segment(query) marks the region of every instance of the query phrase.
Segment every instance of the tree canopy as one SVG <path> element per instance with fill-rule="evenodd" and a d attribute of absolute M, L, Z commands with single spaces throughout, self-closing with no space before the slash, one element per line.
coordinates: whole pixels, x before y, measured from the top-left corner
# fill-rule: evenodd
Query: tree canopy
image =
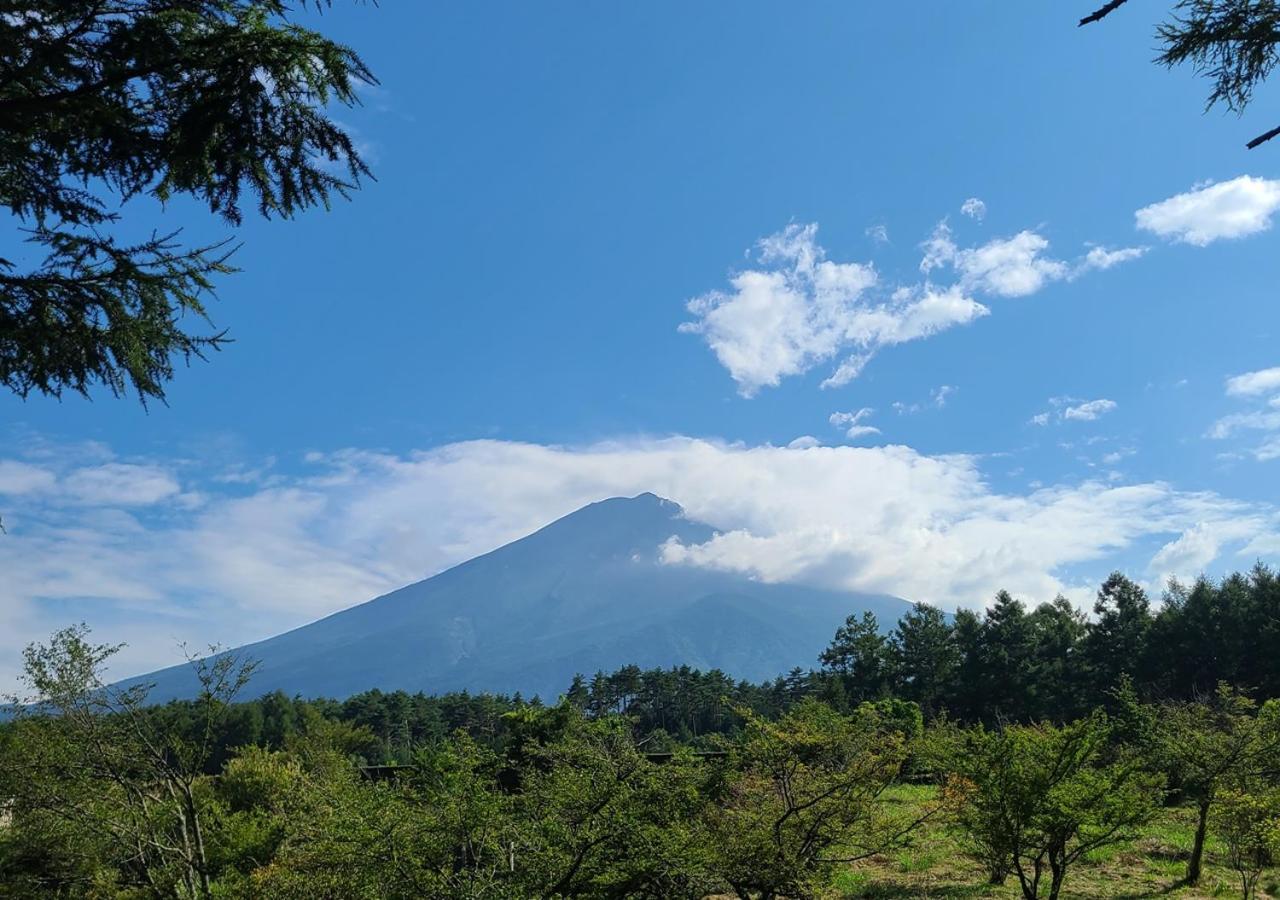
<path fill-rule="evenodd" d="M 220 348 L 227 338 L 208 321 L 207 304 L 218 276 L 232 271 L 230 242 L 185 248 L 174 228 L 152 230 L 157 217 L 137 214 L 143 198 L 163 204 L 186 196 L 231 226 L 240 224 L 247 208 L 265 217 L 286 216 L 348 194 L 370 173 L 349 134 L 326 113 L 330 104 L 358 104 L 357 88 L 376 79 L 355 51 L 291 20 L 309 3 L 273 0 L 29 0 L 0 18 L 0 202 L 12 213 L 26 242 L 14 241 L 0 255 L 0 383 L 24 397 L 34 392 L 57 396 L 103 386 L 118 396 L 132 388 L 142 401 L 162 399 L 175 364 Z"/>
<path fill-rule="evenodd" d="M 1168 67 L 1190 64 L 1198 74 L 1209 79 L 1212 86 L 1206 102 L 1206 110 L 1220 104 L 1241 115 L 1253 99 L 1256 89 L 1265 81 L 1280 59 L 1280 3 L 1275 0 L 1180 0 L 1174 6 L 1170 18 L 1156 28 L 1160 46 L 1156 61 Z M 1128 0 L 1112 0 L 1080 19 L 1079 26 L 1085 26 L 1102 20 L 1126 4 Z M 1250 140 L 1246 146 L 1252 149 L 1280 134 L 1279 125 Z"/>

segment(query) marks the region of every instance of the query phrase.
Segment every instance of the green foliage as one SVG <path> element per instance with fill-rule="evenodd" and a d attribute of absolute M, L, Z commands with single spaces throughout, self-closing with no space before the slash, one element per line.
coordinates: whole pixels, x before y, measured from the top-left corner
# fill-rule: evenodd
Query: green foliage
<path fill-rule="evenodd" d="M 1024 897 L 1030 900 L 1043 896 L 1058 898 L 1070 866 L 1085 854 L 1122 840 L 1152 815 L 1161 796 L 1160 779 L 1147 773 L 1132 759 L 1109 760 L 1110 723 L 1101 713 L 1063 727 L 1049 725 L 1011 726 L 995 732 L 981 728 L 956 733 L 951 749 L 947 795 L 955 810 L 956 820 L 971 840 L 975 855 L 990 867 L 994 880 L 1010 869 L 1016 874 Z"/>
<path fill-rule="evenodd" d="M 1206 110 L 1220 103 L 1241 115 L 1280 60 L 1276 35 L 1280 27 L 1280 4 L 1273 0 L 1180 0 L 1173 6 L 1173 15 L 1156 29 L 1162 46 L 1156 61 L 1170 67 L 1189 63 L 1198 75 L 1208 78 L 1212 85 L 1206 105 Z M 1084 25 L 1101 20 L 1125 4 L 1128 0 L 1110 0 L 1079 22 Z M 1279 127 L 1256 137 L 1246 145 L 1251 149 L 1279 135 Z"/>
<path fill-rule="evenodd" d="M 837 676 L 841 682 L 843 695 L 853 704 L 883 696 L 888 686 L 891 665 L 888 640 L 880 631 L 875 615 L 867 610 L 861 617 L 849 616 L 846 621 L 837 631 L 829 647 L 820 654 L 820 660 L 825 670 Z"/>
<path fill-rule="evenodd" d="M 8 799 L 15 818 L 4 857 L 0 859 L 0 880 L 43 890 L 68 890 L 94 885 L 188 897 L 212 897 L 212 869 L 207 827 L 215 805 L 203 772 L 221 716 L 253 670 L 228 654 L 193 664 L 203 690 L 194 705 L 196 727 L 189 733 L 158 729 L 156 720 L 144 713 L 146 687 L 119 690 L 103 683 L 102 667 L 119 648 L 90 644 L 85 626 L 59 631 L 48 644 L 29 646 L 24 655 L 27 697 L 14 699 L 20 714 L 7 730 L 0 765 L 0 795 Z"/>
<path fill-rule="evenodd" d="M 1243 900 L 1249 900 L 1256 896 L 1257 882 L 1264 868 L 1280 857 L 1280 788 L 1262 786 L 1255 784 L 1246 789 L 1234 788 L 1220 793 L 1214 815 L 1215 824 L 1225 846 L 1229 863 L 1240 877 Z"/>
<path fill-rule="evenodd" d="M 1193 884 L 1199 881 L 1209 817 L 1220 791 L 1263 778 L 1280 776 L 1280 700 L 1270 700 L 1259 709 L 1254 702 L 1223 683 L 1212 697 L 1201 701 L 1166 704 L 1161 709 L 1156 732 L 1157 760 L 1168 773 L 1170 781 L 1198 808 L 1198 821 L 1195 839 L 1188 865 L 1186 880 Z"/>
<path fill-rule="evenodd" d="M 355 52 L 291 21 L 298 4 L 282 0 L 115 0 L 33 0 L 0 17 L 0 119 L 0 201 L 27 229 L 27 243 L 43 261 L 23 271 L 14 260 L 0 259 L 0 383 L 24 397 L 33 391 L 59 396 L 65 389 L 85 394 L 97 383 L 118 394 L 132 386 L 142 400 L 162 398 L 176 358 L 190 360 L 222 345 L 221 333 L 192 331 L 189 320 L 203 322 L 216 275 L 231 272 L 226 243 L 183 250 L 172 233 L 127 240 L 106 232 L 121 223 L 120 208 L 144 195 L 162 203 L 185 195 L 234 226 L 241 223 L 246 200 L 263 216 L 285 216 L 347 194 L 368 172 L 349 135 L 325 113 L 330 104 L 354 105 L 357 85 L 374 78 Z"/>
<path fill-rule="evenodd" d="M 734 748 L 734 762 L 720 802 L 708 822 L 717 873 L 745 900 L 750 897 L 811 896 L 816 885 L 826 880 L 833 866 L 883 851 L 908 834 L 916 822 L 901 822 L 889 815 L 879 798 L 898 776 L 906 753 L 902 734 L 884 727 L 874 709 L 868 706 L 853 717 L 843 716 L 825 705 L 809 699 L 774 723 L 744 711 L 747 727 L 741 742 Z"/>

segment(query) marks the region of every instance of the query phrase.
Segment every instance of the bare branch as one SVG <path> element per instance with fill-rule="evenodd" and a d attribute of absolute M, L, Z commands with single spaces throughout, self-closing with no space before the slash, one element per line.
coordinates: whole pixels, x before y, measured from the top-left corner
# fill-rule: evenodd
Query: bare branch
<path fill-rule="evenodd" d="M 1077 25 L 1081 27 L 1101 20 L 1127 2 L 1127 0 L 1111 0 L 1108 3 L 1081 19 Z"/>

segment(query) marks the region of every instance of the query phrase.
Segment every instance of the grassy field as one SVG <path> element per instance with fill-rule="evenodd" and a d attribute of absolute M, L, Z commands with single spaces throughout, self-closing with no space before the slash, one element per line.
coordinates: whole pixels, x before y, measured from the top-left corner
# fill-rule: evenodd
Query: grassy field
<path fill-rule="evenodd" d="M 1168 809 L 1145 828 L 1143 836 L 1129 843 L 1107 848 L 1069 870 L 1063 891 L 1065 897 L 1080 898 L 1228 898 L 1241 896 L 1237 874 L 1225 866 L 1221 847 L 1210 837 L 1206 852 L 1206 866 L 1201 884 L 1193 888 L 1181 884 L 1193 838 L 1194 818 L 1189 809 Z M 1015 875 L 1002 887 L 989 886 L 982 866 L 963 855 L 963 841 L 942 822 L 929 822 L 914 838 L 911 846 L 891 855 L 870 859 L 836 875 L 829 898 L 1017 898 L 1021 896 Z M 934 787 L 898 787 L 888 799 L 907 811 L 931 802 Z M 1265 872 L 1259 884 L 1259 898 L 1280 898 L 1280 868 Z"/>

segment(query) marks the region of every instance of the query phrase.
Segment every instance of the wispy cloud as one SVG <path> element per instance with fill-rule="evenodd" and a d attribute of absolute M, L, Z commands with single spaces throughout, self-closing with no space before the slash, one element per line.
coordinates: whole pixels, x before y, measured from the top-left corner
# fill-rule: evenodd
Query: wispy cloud
<path fill-rule="evenodd" d="M 1241 176 L 1229 181 L 1199 185 L 1190 190 L 1138 210 L 1135 214 L 1137 227 L 1166 239 L 1204 247 L 1217 240 L 1239 238 L 1265 231 L 1271 227 L 1273 214 L 1280 208 L 1280 181 L 1247 176 Z"/>
<path fill-rule="evenodd" d="M 1101 398 L 1085 401 L 1072 397 L 1063 396 L 1049 398 L 1051 408 L 1032 417 L 1029 423 L 1039 426 L 1045 426 L 1055 419 L 1059 421 L 1093 421 L 1118 408 L 1117 402 L 1106 398 Z"/>
<path fill-rule="evenodd" d="M 829 421 L 831 425 L 844 431 L 846 438 L 854 439 L 882 433 L 879 428 L 861 423 L 875 412 L 872 408 L 865 407 L 853 412 L 836 412 L 831 414 Z"/>
<path fill-rule="evenodd" d="M 1247 372 L 1227 378 L 1225 382 L 1225 393 L 1227 397 L 1245 401 L 1250 406 L 1245 411 L 1231 413 L 1217 419 L 1209 429 L 1206 436 L 1216 440 L 1225 440 L 1242 433 L 1261 432 L 1263 436 L 1261 442 L 1246 451 L 1260 463 L 1280 459 L 1280 367 Z"/>
<path fill-rule="evenodd" d="M 900 415 L 913 415 L 929 408 L 940 409 L 945 407 L 949 397 L 953 395 L 958 389 L 953 385 L 944 384 L 930 391 L 928 402 L 923 403 L 919 402 L 909 403 L 898 401 L 892 404 L 893 409 Z"/>

